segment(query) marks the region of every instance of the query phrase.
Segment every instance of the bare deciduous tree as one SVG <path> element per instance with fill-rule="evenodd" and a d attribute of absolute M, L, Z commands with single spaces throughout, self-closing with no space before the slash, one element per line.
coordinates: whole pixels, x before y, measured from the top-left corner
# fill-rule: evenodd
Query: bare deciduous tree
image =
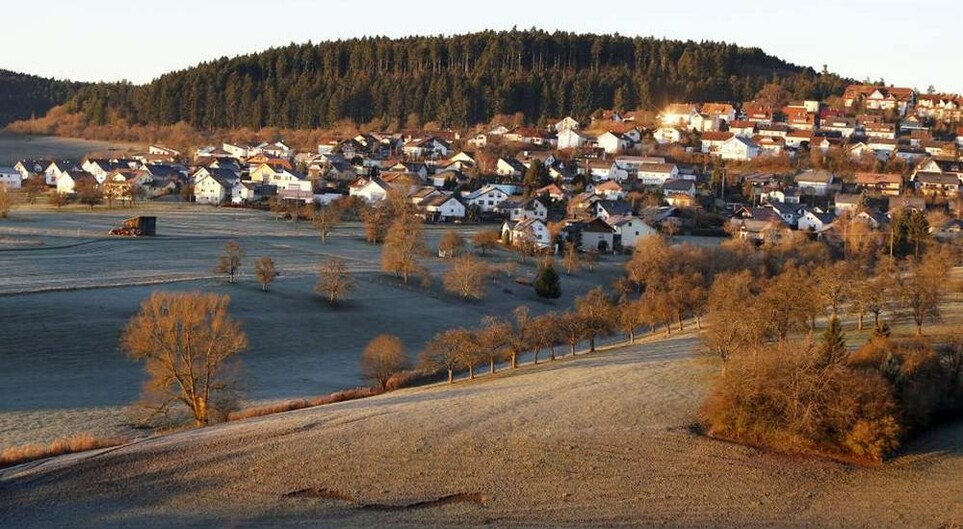
<path fill-rule="evenodd" d="M 223 254 L 219 256 L 218 263 L 213 272 L 227 274 L 229 277 L 229 282 L 234 283 L 241 266 L 241 261 L 243 257 L 243 251 L 238 242 L 232 240 L 225 244 Z"/>
<path fill-rule="evenodd" d="M 474 299 L 479 300 L 485 298 L 486 282 L 491 273 L 490 266 L 469 254 L 456 258 L 443 278 L 444 289 L 465 299 Z"/>
<path fill-rule="evenodd" d="M 315 288 L 316 292 L 325 296 L 329 303 L 333 305 L 345 299 L 348 293 L 356 287 L 356 283 L 351 273 L 342 259 L 333 257 L 326 260 L 319 268 L 319 278 Z"/>
<path fill-rule="evenodd" d="M 923 325 L 926 321 L 938 321 L 941 317 L 940 305 L 946 296 L 947 290 L 946 280 L 948 271 L 951 266 L 950 256 L 934 249 L 926 253 L 922 259 L 911 262 L 899 276 L 897 286 L 900 301 L 915 323 L 917 336 L 922 335 Z"/>
<path fill-rule="evenodd" d="M 241 327 L 227 312 L 230 297 L 212 294 L 155 292 L 142 304 L 139 312 L 128 322 L 121 339 L 121 347 L 132 358 L 144 361 L 148 376 L 139 408 L 146 410 L 145 421 L 151 421 L 159 417 L 174 420 L 180 406 L 186 409 L 196 425 L 201 426 L 223 419 L 235 405 L 237 374 L 232 361 L 235 356 L 247 348 L 247 338 Z"/>
<path fill-rule="evenodd" d="M 397 336 L 383 334 L 376 337 L 369 342 L 363 351 L 361 359 L 361 369 L 364 377 L 377 383 L 382 391 L 386 390 L 388 383 L 392 376 L 406 368 L 407 364 L 403 344 Z"/>
<path fill-rule="evenodd" d="M 585 322 L 581 315 L 573 311 L 563 314 L 560 318 L 560 324 L 559 328 L 562 342 L 569 345 L 571 355 L 575 357 L 576 351 L 576 346 L 587 338 L 587 334 Z"/>
<path fill-rule="evenodd" d="M 254 270 L 255 276 L 262 287 L 262 291 L 266 289 L 268 284 L 272 283 L 279 275 L 274 262 L 272 258 L 268 256 L 263 256 L 255 262 L 255 268 Z"/>
<path fill-rule="evenodd" d="M 476 334 L 478 337 L 479 343 L 485 358 L 489 361 L 490 373 L 494 373 L 496 362 L 502 360 L 505 355 L 505 348 L 508 344 L 508 340 L 512 332 L 511 324 L 503 319 L 491 316 L 486 316 L 482 322 L 482 327 Z"/>
<path fill-rule="evenodd" d="M 457 231 L 449 230 L 444 233 L 439 242 L 438 251 L 440 257 L 452 258 L 459 254 L 463 249 L 465 245 L 465 240 Z"/>
<path fill-rule="evenodd" d="M 419 257 L 427 252 L 423 239 L 421 222 L 415 218 L 399 218 L 392 223 L 387 233 L 382 251 L 381 267 L 383 271 L 390 272 L 402 277 L 407 284 L 412 274 L 420 274 L 423 279 L 427 279 L 426 271 L 419 262 Z"/>
<path fill-rule="evenodd" d="M 636 331 L 645 321 L 642 304 L 641 300 L 622 302 L 618 307 L 618 328 L 629 335 L 630 344 L 634 344 L 636 339 Z"/>
<path fill-rule="evenodd" d="M 589 352 L 594 352 L 596 348 L 596 339 L 611 332 L 615 324 L 617 313 L 613 304 L 601 287 L 597 287 L 575 301 L 575 308 L 577 313 L 582 318 L 587 337 L 590 343 Z"/>
<path fill-rule="evenodd" d="M 497 246 L 501 239 L 501 236 L 499 232 L 494 230 L 487 230 L 485 231 L 481 231 L 475 234 L 472 239 L 472 245 L 476 248 L 481 250 L 482 256 L 485 256 L 488 250 Z"/>
<path fill-rule="evenodd" d="M 314 212 L 312 220 L 314 227 L 318 230 L 322 243 L 326 242 L 327 237 L 342 220 L 342 209 L 335 203 L 319 206 Z"/>
<path fill-rule="evenodd" d="M 470 332 L 462 328 L 456 328 L 444 331 L 436 335 L 425 347 L 419 358 L 422 366 L 428 369 L 439 370 L 446 370 L 449 384 L 453 383 L 453 372 L 461 364 L 465 348 L 477 348 Z"/>
<path fill-rule="evenodd" d="M 577 249 L 574 243 L 570 241 L 565 244 L 565 254 L 562 261 L 562 266 L 568 275 L 578 272 L 581 267 L 581 260 Z"/>
<path fill-rule="evenodd" d="M 12 194 L 5 185 L 0 184 L 0 218 L 7 218 L 12 208 L 13 199 Z"/>

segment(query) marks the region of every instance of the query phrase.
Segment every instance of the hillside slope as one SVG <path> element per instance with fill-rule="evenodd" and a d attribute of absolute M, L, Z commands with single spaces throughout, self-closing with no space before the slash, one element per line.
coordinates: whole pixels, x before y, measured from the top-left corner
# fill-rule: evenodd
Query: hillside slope
<path fill-rule="evenodd" d="M 599 108 L 657 108 L 670 101 L 701 100 L 747 100 L 766 83 L 774 80 L 786 86 L 795 97 L 821 97 L 842 92 L 846 81 L 835 75 L 793 65 L 756 49 L 731 44 L 529 30 L 391 39 L 380 37 L 288 46 L 228 59 L 223 58 L 162 76 L 147 85 L 103 84 L 86 87 L 68 106 L 98 126 L 119 118 L 130 124 L 169 125 L 184 121 L 200 130 L 274 127 L 306 129 L 330 126 L 343 119 L 389 127 L 417 126 L 425 121 L 455 127 L 487 122 L 495 115 L 521 113 L 532 123 L 571 114 L 583 120 Z"/>
<path fill-rule="evenodd" d="M 241 422 L 154 439 L 97 454 L 68 457 L 0 472 L 0 520 L 12 527 L 233 527 L 266 526 L 278 527 L 452 526 L 664 525 L 670 527 L 945 527 L 963 520 L 963 425 L 937 431 L 914 445 L 910 452 L 881 468 L 854 468 L 825 461 L 788 458 L 694 436 L 688 429 L 697 412 L 705 379 L 713 368 L 689 358 L 697 340 L 691 335 L 500 375 L 494 379 L 394 392 L 380 397 Z"/>
<path fill-rule="evenodd" d="M 14 121 L 43 116 L 54 106 L 62 104 L 75 95 L 84 84 L 46 78 L 4 70 L 0 70 L 0 127 Z"/>

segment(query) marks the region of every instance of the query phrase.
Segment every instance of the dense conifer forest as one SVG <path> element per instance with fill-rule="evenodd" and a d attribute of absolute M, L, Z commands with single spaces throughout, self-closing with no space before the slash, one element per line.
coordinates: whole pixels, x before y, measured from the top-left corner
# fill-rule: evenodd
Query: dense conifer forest
<path fill-rule="evenodd" d="M 4 70 L 0 70 L 0 126 L 13 121 L 43 116 L 52 107 L 64 103 L 74 95 L 83 84 L 51 79 Z"/>
<path fill-rule="evenodd" d="M 797 98 L 826 96 L 841 93 L 847 81 L 836 75 L 793 65 L 756 49 L 715 42 L 687 42 L 638 37 L 515 30 L 450 36 L 424 36 L 395 39 L 379 37 L 289 46 L 232 58 L 224 58 L 165 75 L 143 86 L 121 83 L 87 85 L 67 104 L 67 112 L 81 113 L 89 124 L 100 125 L 122 121 L 129 124 L 164 125 L 184 122 L 200 130 L 276 127 L 295 129 L 326 127 L 345 119 L 385 127 L 417 126 L 430 121 L 449 128 L 488 122 L 494 115 L 521 113 L 530 124 L 570 114 L 584 120 L 599 108 L 658 108 L 671 101 L 702 100 L 737 101 L 751 99 L 764 84 L 776 81 Z"/>

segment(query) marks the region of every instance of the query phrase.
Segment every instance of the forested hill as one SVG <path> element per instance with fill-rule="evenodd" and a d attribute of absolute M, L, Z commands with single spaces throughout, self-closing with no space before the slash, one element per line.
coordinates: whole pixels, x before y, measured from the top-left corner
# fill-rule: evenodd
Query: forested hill
<path fill-rule="evenodd" d="M 81 83 L 62 81 L 4 70 L 0 70 L 0 127 L 12 121 L 42 116 L 55 105 L 62 104 L 72 97 L 82 87 Z"/>
<path fill-rule="evenodd" d="M 311 128 L 328 126 L 346 118 L 361 124 L 374 121 L 384 127 L 430 121 L 445 126 L 462 126 L 488 121 L 495 115 L 521 113 L 532 123 L 570 114 L 583 119 L 599 108 L 657 108 L 672 100 L 750 100 L 765 83 L 775 81 L 784 85 L 794 97 L 819 97 L 842 92 L 845 82 L 841 77 L 793 65 L 756 49 L 715 42 L 687 42 L 605 35 L 534 31 L 486 32 L 447 37 L 371 38 L 288 46 L 230 59 L 225 58 L 163 76 L 144 86 L 124 84 L 87 86 L 67 109 L 82 112 L 92 124 L 105 124 L 109 119 L 124 118 L 128 123 L 166 125 L 184 121 L 200 129 L 276 126 L 284 128 Z"/>

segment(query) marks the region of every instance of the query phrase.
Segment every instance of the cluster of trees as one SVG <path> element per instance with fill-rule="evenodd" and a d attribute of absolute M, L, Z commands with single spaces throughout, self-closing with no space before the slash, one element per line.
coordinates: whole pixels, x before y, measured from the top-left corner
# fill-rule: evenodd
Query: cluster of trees
<path fill-rule="evenodd" d="M 804 243 L 792 254 L 779 247 L 767 248 L 746 260 L 744 266 L 716 269 L 703 302 L 708 328 L 702 335 L 707 349 L 721 360 L 723 368 L 706 401 L 704 415 L 710 434 L 789 451 L 817 452 L 879 460 L 896 449 L 907 435 L 939 414 L 963 405 L 959 390 L 961 347 L 932 347 L 920 337 L 927 322 L 939 321 L 946 296 L 956 288 L 949 273 L 958 260 L 953 248 L 934 244 L 921 236 L 919 243 L 906 248 L 907 258 L 890 257 L 885 251 L 879 255 L 850 254 L 834 262 L 832 253 L 811 243 Z M 843 335 L 841 318 L 848 314 L 856 318 L 856 330 L 863 330 L 866 315 L 873 316 L 874 336 L 864 347 L 850 353 Z M 890 339 L 890 323 L 902 319 L 911 322 L 917 337 L 911 340 Z M 819 320 L 828 322 L 821 341 L 814 340 Z"/>
<path fill-rule="evenodd" d="M 620 328 L 633 334 L 640 325 L 636 320 L 627 325 L 622 324 L 621 312 L 629 312 L 635 309 L 616 304 L 616 300 L 599 286 L 575 300 L 574 307 L 564 312 L 550 312 L 537 316 L 532 316 L 527 306 L 519 306 L 512 313 L 512 318 L 486 316 L 477 328 L 469 329 L 461 327 L 440 332 L 426 344 L 419 358 L 420 367 L 430 372 L 441 371 L 447 373 L 448 382 L 452 384 L 455 371 L 463 370 L 473 379 L 479 366 L 487 364 L 490 374 L 495 372 L 497 363 L 507 361 L 512 369 L 517 368 L 520 356 L 526 353 L 532 353 L 535 365 L 539 363 L 540 354 L 547 350 L 551 360 L 557 359 L 557 347 L 567 346 L 574 357 L 577 344 L 589 342 L 589 352 L 595 351 L 597 339 L 610 335 Z"/>
<path fill-rule="evenodd" d="M 0 93 L 0 126 L 4 126 L 9 123 L 18 120 L 22 120 L 44 115 L 54 106 L 62 104 L 76 94 L 83 84 L 74 82 L 63 81 L 4 70 L 0 70 L 0 85 L 4 88 Z"/>
<path fill-rule="evenodd" d="M 86 85 L 66 105 L 67 112 L 80 115 L 94 127 L 117 119 L 129 124 L 171 125 L 182 122 L 201 130 L 277 127 L 301 130 L 332 126 L 345 119 L 384 128 L 417 127 L 430 121 L 443 126 L 462 126 L 490 121 L 493 116 L 520 113 L 531 124 L 568 114 L 584 120 L 599 108 L 633 109 L 639 107 L 658 108 L 673 100 L 749 100 L 767 83 L 779 84 L 794 98 L 820 98 L 841 93 L 848 81 L 836 75 L 797 66 L 768 55 L 757 48 L 743 48 L 732 44 L 575 33 L 513 30 L 450 36 L 410 37 L 396 40 L 380 37 L 289 46 L 229 59 L 223 58 L 163 76 L 143 87 L 126 83 Z"/>

